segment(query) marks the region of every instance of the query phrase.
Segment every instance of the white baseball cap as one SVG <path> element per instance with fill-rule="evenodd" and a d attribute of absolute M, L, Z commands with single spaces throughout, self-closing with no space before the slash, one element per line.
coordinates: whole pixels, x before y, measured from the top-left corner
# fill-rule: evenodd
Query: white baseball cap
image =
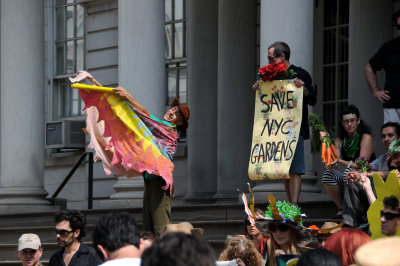
<path fill-rule="evenodd" d="M 37 250 L 41 247 L 41 243 L 40 238 L 35 234 L 30 233 L 21 235 L 18 241 L 18 251 L 29 248 L 30 249 Z"/>

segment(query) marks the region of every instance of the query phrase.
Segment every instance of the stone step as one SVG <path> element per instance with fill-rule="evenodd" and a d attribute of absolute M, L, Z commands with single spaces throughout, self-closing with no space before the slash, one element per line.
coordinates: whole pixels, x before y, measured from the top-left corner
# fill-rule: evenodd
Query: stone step
<path fill-rule="evenodd" d="M 226 239 L 228 235 L 244 234 L 244 220 L 231 220 L 229 221 L 203 221 L 193 222 L 194 227 L 202 227 L 205 231 L 203 238 L 204 240 L 208 241 L 215 251 L 217 258 L 224 248 Z M 34 232 L 32 228 L 19 228 L 26 231 L 19 232 L 15 235 L 8 237 L 9 234 L 6 234 L 7 238 L 11 242 L 0 244 L 0 265 L 9 265 L 4 262 L 9 261 L 10 263 L 17 258 L 17 245 L 16 240 L 22 232 Z M 41 237 L 43 250 L 42 258 L 44 262 L 48 261 L 51 255 L 59 249 L 55 241 L 55 237 L 51 232 L 54 227 L 47 227 L 43 226 L 41 229 L 47 228 L 47 231 L 35 232 Z M 320 227 L 326 221 L 340 222 L 339 220 L 331 219 L 304 219 L 304 225 L 307 226 L 314 224 Z M 87 228 L 87 236 L 83 239 L 85 243 L 92 246 L 91 237 L 93 227 L 92 225 Z M 17 232 L 17 228 L 13 228 L 14 232 Z M 13 266 L 18 264 L 9 264 Z"/>
<path fill-rule="evenodd" d="M 204 240 L 208 240 L 218 255 L 223 249 L 225 240 L 227 235 L 243 234 L 245 213 L 243 205 L 240 201 L 233 203 L 218 203 L 202 204 L 188 203 L 178 199 L 174 199 L 172 206 L 172 222 L 175 223 L 186 221 L 192 223 L 194 227 L 199 227 L 205 229 Z M 44 250 L 43 258 L 45 262 L 58 249 L 53 232 L 54 226 L 54 219 L 56 211 L 37 213 L 32 212 L 23 214 L 0 214 L 0 265 L 17 265 L 16 257 L 17 241 L 20 235 L 24 233 L 35 233 L 39 235 L 43 244 Z M 319 193 L 314 193 L 301 200 L 300 205 L 302 212 L 307 214 L 307 218 L 304 221 L 306 226 L 313 224 L 320 226 L 324 222 L 335 215 L 336 211 L 334 204 Z M 140 227 L 142 222 L 142 208 L 119 208 L 117 209 L 103 209 L 83 210 L 87 219 L 87 237 L 82 240 L 90 244 L 92 232 L 99 218 L 105 214 L 114 211 L 126 211 L 132 213 L 137 220 Z M 256 208 L 266 209 L 266 204 L 260 199 L 256 201 Z M 277 195 L 277 199 L 281 200 L 285 198 L 283 194 L 273 193 Z"/>
<path fill-rule="evenodd" d="M 242 219 L 245 215 L 243 205 L 242 203 L 232 203 L 198 204 L 184 204 L 180 202 L 173 202 L 172 213 L 172 221 L 203 221 L 219 219 L 223 219 L 227 220 L 232 219 Z M 54 225 L 54 217 L 57 212 L 16 214 L 0 214 L 0 228 L 8 227 L 25 226 L 29 224 L 31 226 L 39 226 Z M 310 202 L 299 202 L 303 212 L 310 218 L 319 218 L 332 217 L 336 212 L 334 205 L 331 201 L 320 201 Z M 106 213 L 113 211 L 127 211 L 135 215 L 136 219 L 141 223 L 141 208 L 122 208 L 118 209 L 105 209 L 83 210 L 82 212 L 86 214 L 88 224 L 92 223 L 96 223 L 99 218 Z M 256 204 L 257 208 L 266 209 L 266 204 Z"/>

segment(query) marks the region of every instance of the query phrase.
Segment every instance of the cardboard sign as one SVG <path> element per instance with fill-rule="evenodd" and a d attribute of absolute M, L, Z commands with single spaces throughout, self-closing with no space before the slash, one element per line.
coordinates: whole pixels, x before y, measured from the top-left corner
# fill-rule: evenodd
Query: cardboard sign
<path fill-rule="evenodd" d="M 274 81 L 260 81 L 260 88 L 256 91 L 254 120 L 252 144 L 250 154 L 248 173 L 251 180 L 278 179 L 284 179 L 289 178 L 289 171 L 293 157 L 296 148 L 301 126 L 303 98 L 303 87 L 298 88 L 292 83 L 287 80 L 276 80 Z"/>

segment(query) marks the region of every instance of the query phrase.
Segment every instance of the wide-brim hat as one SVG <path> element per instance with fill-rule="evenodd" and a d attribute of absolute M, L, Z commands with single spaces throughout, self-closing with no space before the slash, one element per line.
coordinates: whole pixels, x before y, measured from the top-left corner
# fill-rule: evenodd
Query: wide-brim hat
<path fill-rule="evenodd" d="M 356 265 L 365 266 L 378 266 L 382 265 L 389 266 L 400 266 L 400 251 L 399 253 L 400 246 L 400 237 L 386 237 L 371 241 L 365 244 L 358 248 L 355 254 L 355 259 Z"/>
<path fill-rule="evenodd" d="M 191 232 L 192 235 L 198 238 L 201 238 L 202 237 L 204 233 L 204 229 L 203 228 L 195 227 L 190 223 L 188 222 L 183 222 L 179 223 L 179 224 L 184 226 L 188 228 Z"/>
<path fill-rule="evenodd" d="M 308 244 L 311 240 L 311 235 L 310 230 L 302 225 L 302 216 L 306 216 L 303 214 L 301 214 L 301 209 L 296 205 L 283 201 L 276 201 L 276 198 L 272 195 L 268 195 L 267 197 L 270 203 L 264 215 L 264 219 L 258 219 L 256 222 L 256 226 L 258 230 L 264 233 L 271 235 L 267 226 L 271 223 L 283 223 L 287 225 L 294 230 L 296 239 L 298 245 L 304 245 Z"/>
<path fill-rule="evenodd" d="M 183 119 L 182 120 L 182 127 L 186 129 L 187 127 L 188 129 L 188 121 L 190 117 L 190 111 L 188 106 L 186 105 L 181 105 L 178 98 L 176 97 L 173 101 L 171 105 L 171 108 L 175 106 L 178 106 L 182 114 Z"/>

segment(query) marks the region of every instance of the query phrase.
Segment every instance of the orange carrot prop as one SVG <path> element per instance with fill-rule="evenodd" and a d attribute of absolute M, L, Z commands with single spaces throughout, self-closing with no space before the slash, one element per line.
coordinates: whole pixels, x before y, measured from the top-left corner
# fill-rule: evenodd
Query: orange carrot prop
<path fill-rule="evenodd" d="M 321 158 L 322 162 L 326 163 L 324 162 L 326 162 L 326 158 L 325 154 L 326 150 L 326 143 L 324 142 L 322 142 L 321 149 Z"/>
<path fill-rule="evenodd" d="M 317 152 L 321 149 L 321 159 L 323 163 L 324 163 L 326 167 L 330 167 L 332 163 L 339 159 L 339 157 L 337 153 L 330 137 L 326 136 L 322 138 L 322 144 L 319 136 L 321 132 L 328 132 L 324 125 L 323 121 L 319 115 L 313 113 L 309 115 L 309 120 L 311 127 L 312 131 L 311 142 L 312 152 Z"/>

